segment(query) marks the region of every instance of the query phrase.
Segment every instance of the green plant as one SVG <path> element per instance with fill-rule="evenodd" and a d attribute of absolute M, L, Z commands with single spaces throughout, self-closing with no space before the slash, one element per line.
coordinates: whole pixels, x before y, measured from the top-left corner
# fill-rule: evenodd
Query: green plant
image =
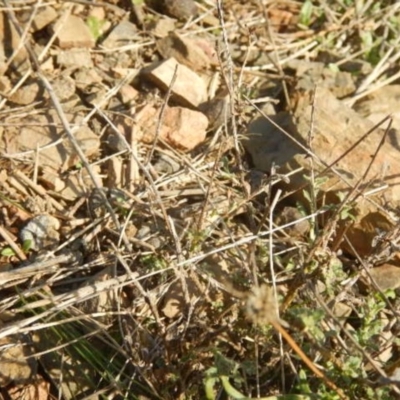
<path fill-rule="evenodd" d="M 217 352 L 215 355 L 215 365 L 206 371 L 204 381 L 204 387 L 207 400 L 216 400 L 216 396 L 214 388 L 218 383 L 229 397 L 236 400 L 256 400 L 256 398 L 248 397 L 238 390 L 231 384 L 230 380 L 233 380 L 239 383 L 243 379 L 238 373 L 239 365 L 232 360 L 228 359 Z M 319 398 L 312 394 L 287 394 L 289 395 L 284 395 L 261 397 L 256 397 L 260 400 L 306 400 Z"/>
<path fill-rule="evenodd" d="M 299 18 L 299 22 L 301 26 L 307 27 L 311 24 L 312 20 L 313 10 L 313 4 L 311 0 L 306 0 L 303 4 L 300 11 Z"/>
<path fill-rule="evenodd" d="M 8 246 L 2 249 L 0 254 L 3 256 L 7 257 L 11 257 L 16 255 L 15 250 Z M 22 245 L 22 251 L 27 255 L 32 247 L 32 240 L 25 240 Z"/>
<path fill-rule="evenodd" d="M 103 25 L 104 27 L 105 22 L 94 16 L 89 16 L 86 21 L 86 23 L 96 41 L 103 34 L 102 29 Z"/>

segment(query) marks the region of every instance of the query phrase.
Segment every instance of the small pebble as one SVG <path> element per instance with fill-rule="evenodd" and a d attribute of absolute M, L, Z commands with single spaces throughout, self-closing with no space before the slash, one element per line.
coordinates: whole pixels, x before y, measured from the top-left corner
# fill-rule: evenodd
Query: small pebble
<path fill-rule="evenodd" d="M 164 0 L 163 4 L 165 13 L 172 17 L 176 18 L 179 20 L 187 20 L 197 15 L 197 6 L 193 0 Z"/>
<path fill-rule="evenodd" d="M 35 217 L 30 220 L 25 227 L 21 230 L 20 235 L 22 242 L 30 241 L 30 248 L 35 250 L 39 250 L 43 248 L 53 244 L 58 243 L 59 239 L 59 235 L 58 230 L 60 228 L 60 224 L 58 220 L 51 216 L 43 214 Z"/>

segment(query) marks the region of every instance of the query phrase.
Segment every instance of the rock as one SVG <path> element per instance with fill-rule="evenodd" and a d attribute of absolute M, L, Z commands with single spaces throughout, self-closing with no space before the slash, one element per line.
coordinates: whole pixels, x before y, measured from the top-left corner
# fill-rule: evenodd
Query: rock
<path fill-rule="evenodd" d="M 28 54 L 25 48 L 21 43 L 20 37 L 18 33 L 11 22 L 8 18 L 7 13 L 3 12 L 0 15 L 0 75 L 3 75 L 7 68 L 7 63 L 10 58 L 13 57 L 11 65 L 15 70 L 18 70 L 28 68 L 29 63 L 28 60 Z"/>
<path fill-rule="evenodd" d="M 172 88 L 173 99 L 183 106 L 194 108 L 203 102 L 207 100 L 207 89 L 203 80 L 194 72 L 185 66 L 180 64 L 172 57 L 167 60 L 147 68 L 143 71 L 145 76 L 164 91 L 168 90 L 173 78 L 176 67 L 177 69 L 176 79 Z"/>
<path fill-rule="evenodd" d="M 31 8 L 28 9 L 26 8 L 20 11 L 18 15 L 18 21 L 23 25 L 23 29 L 27 28 L 29 23 L 29 31 L 35 33 L 41 30 L 52 23 L 57 19 L 58 15 L 57 11 L 53 7 L 41 4 L 42 5 L 34 10 Z M 31 19 L 33 15 L 33 20 Z"/>
<path fill-rule="evenodd" d="M 191 150 L 201 143 L 205 140 L 208 123 L 208 119 L 200 112 L 180 107 L 172 107 L 166 106 L 163 118 L 159 133 L 159 138 L 163 139 L 173 146 L 185 150 Z M 159 111 L 152 107 L 148 107 L 138 118 L 138 127 L 142 133 L 141 140 L 147 143 L 152 143 L 155 139 L 155 137 L 159 115 Z"/>
<path fill-rule="evenodd" d="M 392 127 L 400 131 L 400 112 L 399 108 L 400 96 L 400 85 L 388 85 L 375 91 L 355 104 L 354 108 L 357 112 L 366 117 L 374 123 L 378 123 L 390 114 L 393 119 Z"/>
<path fill-rule="evenodd" d="M 174 31 L 176 28 L 175 24 L 176 20 L 170 18 L 164 17 L 165 18 L 160 18 L 156 20 L 150 20 L 146 25 L 146 29 L 152 32 L 152 34 L 156 37 L 161 38 L 167 36 L 169 32 Z"/>
<path fill-rule="evenodd" d="M 120 97 L 123 104 L 127 104 L 128 105 L 132 104 L 139 95 L 139 92 L 135 88 L 130 85 L 126 85 L 122 86 L 119 92 Z"/>
<path fill-rule="evenodd" d="M 356 249 L 358 256 L 366 257 L 373 253 L 376 253 L 374 242 L 379 234 L 380 233 L 386 233 L 392 231 L 394 227 L 394 223 L 387 218 L 382 212 L 377 211 L 375 212 L 369 212 L 365 215 L 359 216 L 352 226 L 346 233 L 347 238 L 351 243 L 352 247 Z M 348 254 L 353 254 L 352 248 L 345 241 L 342 247 Z"/>
<path fill-rule="evenodd" d="M 10 101 L 16 104 L 21 105 L 29 105 L 33 103 L 43 96 L 43 92 L 40 87 L 38 83 L 35 82 L 28 84 L 21 87 L 13 94 L 9 98 Z M 38 96 L 41 92 L 42 96 Z"/>
<path fill-rule="evenodd" d="M 375 126 L 372 122 L 362 117 L 335 97 L 326 89 L 317 89 L 315 95 L 313 125 L 311 124 L 312 107 L 309 96 L 300 99 L 294 114 L 284 112 L 272 116 L 272 120 L 292 137 L 297 140 L 297 144 L 274 125 L 263 118 L 258 118 L 249 125 L 249 133 L 243 141 L 244 146 L 251 156 L 255 167 L 266 172 L 270 171 L 273 164 L 279 168 L 279 174 L 285 174 L 297 170 L 296 174 L 291 175 L 289 184 L 282 184 L 283 188 L 293 192 L 299 188 L 297 200 L 305 201 L 301 193 L 309 187 L 309 182 L 305 177 L 310 176 L 310 162 L 301 146 L 306 147 L 311 125 L 313 127 L 311 144 L 312 150 L 315 155 L 313 164 L 314 174 L 323 173 L 318 182 L 319 199 L 326 204 L 337 204 L 339 200 L 338 192 L 345 195 L 362 179 L 382 138 L 383 130 L 377 129 L 364 139 L 353 149 L 336 163 L 333 168 L 337 173 L 333 173 L 332 169 L 325 171 L 326 166 L 332 164 L 350 149 L 354 143 Z M 371 244 L 373 239 L 378 233 L 378 221 L 374 218 L 368 231 L 358 224 L 371 213 L 376 213 L 379 205 L 387 209 L 397 209 L 400 204 L 400 166 L 399 149 L 400 133 L 393 128 L 359 188 L 364 193 L 372 191 L 368 196 L 359 197 L 353 212 L 358 220 L 346 233 L 360 255 L 369 255 L 372 249 Z M 346 251 L 352 252 L 344 245 Z M 374 190 L 378 188 L 384 188 L 384 190 Z"/>
<path fill-rule="evenodd" d="M 304 217 L 297 208 L 293 207 L 286 206 L 280 211 L 276 220 L 276 225 L 280 227 L 292 223 L 288 228 L 284 228 L 284 232 L 290 236 L 290 238 L 296 238 L 303 237 L 307 234 L 310 229 L 310 224 L 308 220 L 297 221 Z"/>
<path fill-rule="evenodd" d="M 88 86 L 100 84 L 102 82 L 102 78 L 100 74 L 94 69 L 87 68 L 83 67 L 84 68 L 80 68 L 76 71 L 75 71 L 73 75 L 76 87 L 81 90 L 85 90 Z"/>
<path fill-rule="evenodd" d="M 287 68 L 295 70 L 295 74 L 298 80 L 296 84 L 295 90 L 313 91 L 315 87 L 322 88 L 326 88 L 338 98 L 342 98 L 350 94 L 355 92 L 356 88 L 352 75 L 348 72 L 345 72 L 327 67 L 323 62 L 313 62 L 301 60 L 291 60 L 286 65 Z"/>
<path fill-rule="evenodd" d="M 54 8 L 50 6 L 44 6 L 46 7 L 41 7 L 37 9 L 37 12 L 32 22 L 32 27 L 35 32 L 40 30 L 44 28 L 49 25 L 57 19 L 58 15 L 58 14 Z"/>
<path fill-rule="evenodd" d="M 319 52 L 318 56 L 318 60 L 322 62 L 326 65 L 333 64 L 333 65 L 337 64 L 340 65 L 340 70 L 345 72 L 349 72 L 357 76 L 366 76 L 370 74 L 373 70 L 373 66 L 370 62 L 360 59 L 351 59 L 347 60 L 343 59 L 343 55 L 335 51 L 339 49 L 331 49 L 329 50 L 323 50 Z"/>
<path fill-rule="evenodd" d="M 61 103 L 69 99 L 75 94 L 76 90 L 75 82 L 72 78 L 68 76 L 61 75 L 57 77 L 51 83 L 55 94 Z"/>
<path fill-rule="evenodd" d="M 1 366 L 0 381 L 0 387 L 4 388 L 11 383 L 20 384 L 27 384 L 35 375 L 37 364 L 27 343 L 27 337 L 20 335 L 15 335 L 13 336 L 7 337 L 0 339 L 0 346 L 2 350 L 0 353 L 0 362 Z"/>
<path fill-rule="evenodd" d="M 196 16 L 198 11 L 196 4 L 193 0 L 162 0 L 164 12 L 165 12 L 170 16 L 178 19 L 179 20 L 187 20 Z"/>
<path fill-rule="evenodd" d="M 292 116 L 287 112 L 282 112 L 278 114 L 269 116 L 273 123 L 262 117 L 258 117 L 249 124 L 248 129 L 248 134 L 244 137 L 242 142 L 246 150 L 250 154 L 255 168 L 264 172 L 269 173 L 273 165 L 284 166 L 299 155 L 303 156 L 304 151 L 291 140 L 287 138 L 275 124 L 288 133 L 294 135 L 296 134 L 296 128 Z M 295 138 L 305 145 L 304 140 L 297 134 Z"/>
<path fill-rule="evenodd" d="M 229 96 L 225 96 L 219 97 L 220 96 L 214 98 L 199 105 L 199 110 L 207 117 L 209 121 L 209 125 L 208 129 L 213 130 L 217 129 L 227 121 L 229 121 L 231 117 L 231 113 L 229 100 Z"/>
<path fill-rule="evenodd" d="M 153 8 L 158 12 L 162 13 L 179 20 L 187 20 L 196 16 L 198 12 L 196 4 L 193 0 L 146 0 L 147 5 Z"/>
<path fill-rule="evenodd" d="M 315 119 L 312 142 L 312 148 L 318 157 L 329 165 L 345 153 L 352 145 L 366 133 L 373 129 L 374 125 L 337 99 L 327 90 L 319 89 L 315 95 Z M 400 199 L 400 160 L 398 156 L 399 148 L 400 132 L 393 130 L 380 150 L 365 179 L 359 190 L 365 191 L 380 187 L 384 183 L 388 185 L 387 189 L 382 192 L 378 192 L 373 198 L 382 205 L 398 207 Z M 353 187 L 363 176 L 369 166 L 372 156 L 375 152 L 382 138 L 384 129 L 376 129 L 348 154 L 333 166 Z M 311 124 L 312 107 L 308 97 L 296 111 L 296 127 L 303 140 L 306 142 Z M 335 191 L 342 190 L 346 193 L 350 187 L 337 177 L 335 178 L 329 180 L 325 186 L 329 185 L 331 190 Z"/>
<path fill-rule="evenodd" d="M 351 314 L 353 310 L 350 306 L 343 302 L 335 302 L 333 306 L 332 311 L 336 318 L 337 318 L 343 321 L 347 319 Z"/>
<path fill-rule="evenodd" d="M 79 49 L 73 48 L 73 49 L 61 51 L 57 53 L 57 64 L 65 68 L 73 68 L 75 69 L 84 67 L 87 68 L 92 68 L 93 64 L 90 52 L 86 49 Z"/>
<path fill-rule="evenodd" d="M 289 3 L 288 4 L 282 3 L 273 3 L 267 10 L 269 23 L 272 29 L 277 32 L 290 31 L 298 25 L 299 21 L 298 13 L 294 7 Z"/>
<path fill-rule="evenodd" d="M 175 58 L 178 62 L 196 71 L 204 70 L 210 67 L 212 61 L 216 61 L 210 59 L 208 55 L 200 46 L 198 46 L 196 41 L 179 36 L 176 32 L 170 32 L 167 36 L 157 41 L 157 49 L 164 59 L 167 59 L 171 57 Z"/>
<path fill-rule="evenodd" d="M 380 266 L 370 269 L 369 272 L 371 276 L 374 280 L 378 287 L 383 291 L 390 289 L 394 290 L 400 288 L 400 267 L 390 264 L 384 264 Z M 366 278 L 366 273 L 363 277 Z"/>
<path fill-rule="evenodd" d="M 154 165 L 154 168 L 158 174 L 171 174 L 175 173 L 179 171 L 181 167 L 179 163 L 176 162 L 173 158 L 166 154 L 160 154 L 159 158 L 158 159 Z"/>
<path fill-rule="evenodd" d="M 135 25 L 130 22 L 126 20 L 121 22 L 115 27 L 113 29 L 107 37 L 102 43 L 102 46 L 106 49 L 110 49 L 117 48 L 131 44 L 134 42 L 138 35 L 138 31 Z"/>
<path fill-rule="evenodd" d="M 311 147 L 316 156 L 314 165 L 317 171 L 321 171 L 328 165 L 335 161 L 342 155 L 362 136 L 373 128 L 374 124 L 362 117 L 333 96 L 327 89 L 318 89 L 315 94 L 315 101 L 314 120 Z M 286 173 L 298 168 L 309 171 L 309 163 L 305 156 L 306 152 L 278 128 L 264 118 L 258 118 L 250 124 L 247 137 L 243 141 L 244 146 L 251 155 L 255 167 L 263 171 L 269 171 L 273 163 L 280 168 L 279 173 Z M 399 205 L 400 197 L 400 162 L 397 144 L 400 140 L 400 136 L 397 131 L 393 131 L 379 153 L 360 189 L 369 190 L 386 183 L 388 187 L 384 192 L 384 200 L 381 192 L 374 196 L 375 200 L 380 199 L 381 203 L 395 207 Z M 322 185 L 320 189 L 329 188 L 333 192 L 341 191 L 345 193 L 363 176 L 382 137 L 383 133 L 382 129 L 377 129 L 356 146 L 353 150 L 333 166 L 337 172 L 341 174 L 341 178 L 331 172 L 323 174 L 329 180 Z M 283 112 L 272 117 L 274 122 L 305 147 L 310 132 L 312 109 L 309 96 L 305 97 L 299 100 L 298 106 L 294 114 Z M 291 177 L 292 190 L 306 183 L 303 177 L 306 172 Z"/>
<path fill-rule="evenodd" d="M 108 130 L 107 138 L 105 144 L 114 152 L 119 152 L 128 150 L 126 146 L 126 142 L 120 137 L 124 137 L 129 145 L 130 140 L 130 136 L 132 132 L 133 121 L 131 117 L 122 115 L 115 115 L 113 119 L 113 124 L 120 133 L 120 136 L 114 129 L 110 127 Z M 141 112 L 139 115 L 143 114 Z"/>
<path fill-rule="evenodd" d="M 53 26 L 53 33 L 57 35 L 58 44 L 62 49 L 81 48 L 93 48 L 95 45 L 95 40 L 91 33 L 90 29 L 88 27 L 82 19 L 78 17 L 73 15 L 69 15 L 64 21 L 62 16 Z"/>
<path fill-rule="evenodd" d="M 106 105 L 103 100 L 106 98 L 107 90 L 102 84 L 97 84 L 99 85 L 93 85 L 89 87 L 86 88 L 83 92 L 86 103 L 87 102 L 92 105 L 97 105 L 101 104 Z M 113 100 L 117 100 L 119 99 L 113 98 L 112 97 L 111 101 Z M 109 107 L 111 108 L 111 104 Z"/>
<path fill-rule="evenodd" d="M 42 168 L 42 173 L 40 177 L 40 181 L 41 183 L 55 192 L 63 199 L 69 201 L 73 201 L 80 197 L 84 196 L 90 188 L 93 188 L 94 184 L 92 179 L 86 169 L 82 169 L 78 172 L 73 173 L 66 176 L 61 175 L 58 171 L 46 166 L 45 168 Z M 101 171 L 99 165 L 92 165 L 92 170 L 97 178 L 97 182 L 101 182 Z"/>
<path fill-rule="evenodd" d="M 56 245 L 59 241 L 59 235 L 58 230 L 60 227 L 59 221 L 55 218 L 49 215 L 43 214 L 44 215 L 39 215 L 30 220 L 26 226 L 21 230 L 20 234 L 20 238 L 23 243 L 29 241 L 30 243 L 29 248 L 37 251 L 47 247 Z"/>
<path fill-rule="evenodd" d="M 3 94 L 8 92 L 11 91 L 12 86 L 11 83 L 10 79 L 6 76 L 0 76 L 0 93 L 2 93 Z"/>
<path fill-rule="evenodd" d="M 181 316 L 187 306 L 187 304 L 181 282 L 179 281 L 174 281 L 168 288 L 163 297 L 161 311 L 164 316 L 171 319 Z M 199 300 L 203 295 L 204 297 L 205 288 L 199 286 L 197 282 L 190 277 L 188 277 L 184 280 L 191 299 L 193 301 Z M 197 308 L 199 305 L 197 302 Z"/>
<path fill-rule="evenodd" d="M 77 163 L 79 159 L 75 151 L 71 146 L 67 139 L 60 140 L 61 136 L 57 127 L 60 123 L 59 118 L 53 110 L 43 114 L 31 115 L 19 120 L 19 126 L 9 126 L 5 127 L 0 143 L 0 150 L 7 154 L 12 154 L 27 151 L 32 151 L 32 160 L 37 158 L 38 166 L 43 167 L 48 166 L 55 170 L 62 171 L 69 168 Z M 100 141 L 97 135 L 91 131 L 88 127 L 82 125 L 75 133 L 75 137 L 87 158 L 97 153 L 100 145 Z M 71 125 L 80 123 L 83 117 L 73 114 L 65 114 Z M 38 153 L 35 152 L 39 149 Z"/>

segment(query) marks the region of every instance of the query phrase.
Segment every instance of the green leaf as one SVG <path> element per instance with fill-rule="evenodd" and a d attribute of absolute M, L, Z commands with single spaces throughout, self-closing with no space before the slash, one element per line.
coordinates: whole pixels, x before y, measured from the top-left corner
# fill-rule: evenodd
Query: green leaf
<path fill-rule="evenodd" d="M 1 252 L 1 255 L 7 257 L 14 256 L 15 254 L 14 250 L 10 247 L 8 247 L 4 248 Z"/>
<path fill-rule="evenodd" d="M 29 252 L 29 251 L 32 247 L 32 240 L 28 239 L 23 242 L 22 249 L 24 252 L 25 253 Z"/>
<path fill-rule="evenodd" d="M 90 30 L 93 36 L 96 40 L 102 35 L 102 31 L 101 29 L 104 24 L 104 21 L 99 20 L 97 17 L 93 16 L 89 16 L 86 21 L 86 23 Z"/>
<path fill-rule="evenodd" d="M 247 399 L 247 397 L 237 390 L 230 384 L 229 379 L 227 376 L 220 376 L 220 379 L 224 388 L 224 389 L 228 395 L 234 399 L 241 400 L 239 399 L 243 400 Z"/>
<path fill-rule="evenodd" d="M 299 21 L 301 25 L 308 27 L 310 24 L 313 11 L 313 5 L 311 1 L 310 0 L 306 0 L 303 5 L 300 12 Z"/>

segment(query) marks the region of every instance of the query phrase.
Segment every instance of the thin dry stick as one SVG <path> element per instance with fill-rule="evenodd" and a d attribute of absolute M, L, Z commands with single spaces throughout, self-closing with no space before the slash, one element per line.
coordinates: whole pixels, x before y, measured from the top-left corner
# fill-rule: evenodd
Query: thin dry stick
<path fill-rule="evenodd" d="M 169 221 L 168 216 L 161 198 L 153 179 L 150 173 L 146 167 L 140 161 L 136 155 L 132 150 L 129 145 L 126 138 L 121 133 L 115 125 L 102 110 L 96 108 L 98 113 L 105 119 L 112 129 L 118 136 L 119 138 L 124 144 L 126 148 L 130 153 L 131 156 L 140 168 L 148 181 L 158 204 L 160 208 L 165 222 L 170 232 L 172 232 Z"/>
<path fill-rule="evenodd" d="M 137 279 L 137 273 L 133 273 L 131 269 L 119 252 L 117 247 L 111 242 L 109 243 L 113 248 L 116 256 L 118 260 L 124 268 L 127 273 L 127 275 L 131 277 L 133 283 L 142 295 L 144 299 L 147 299 L 149 306 L 157 324 L 162 332 L 166 331 L 162 323 L 159 315 L 158 310 L 153 298 L 146 291 L 141 284 Z"/>
<path fill-rule="evenodd" d="M 280 77 L 284 77 L 285 74 L 283 70 L 282 65 L 275 41 L 275 36 L 272 31 L 270 23 L 266 6 L 263 1 L 259 0 L 258 2 L 264 16 L 265 22 L 265 31 L 267 36 L 271 42 L 273 49 L 273 58 L 269 59 L 274 63 L 277 70 L 280 76 Z M 281 81 L 286 103 L 290 111 L 292 108 L 291 99 L 290 99 L 288 87 L 286 82 L 283 78 Z"/>
<path fill-rule="evenodd" d="M 390 118 L 390 116 L 386 117 L 378 123 L 376 124 L 342 154 L 336 159 L 329 164 L 316 155 L 312 150 L 308 148 L 299 141 L 293 137 L 261 110 L 251 99 L 244 95 L 245 100 L 251 105 L 265 118 L 276 128 L 287 137 L 291 140 L 304 151 L 307 155 L 312 157 L 325 167 L 322 171 L 315 176 L 315 178 L 321 176 L 330 170 L 351 188 L 353 186 L 343 175 L 338 172 L 332 167 L 348 154 L 378 128 Z M 305 184 L 295 191 L 299 191 L 305 188 L 307 184 Z M 289 192 L 285 197 L 292 195 L 295 192 Z"/>
<path fill-rule="evenodd" d="M 48 304 L 53 304 L 54 306 L 44 311 L 22 320 L 16 321 L 12 324 L 0 328 L 0 339 L 16 333 L 30 332 L 34 323 L 41 320 L 45 320 L 49 316 L 53 316 L 60 312 L 71 308 L 71 306 L 87 301 L 95 297 L 99 296 L 99 293 L 108 291 L 112 288 L 113 290 L 132 284 L 132 273 L 110 279 L 104 282 L 97 282 L 92 285 L 83 287 L 64 294 L 53 296 L 48 299 Z M 25 306 L 27 310 L 37 304 L 42 308 L 42 299 Z M 133 273 L 134 277 L 133 279 L 136 279 L 138 274 Z"/>
<path fill-rule="evenodd" d="M 223 67 L 222 57 L 219 51 L 218 53 L 219 61 L 221 68 L 221 73 L 225 81 L 226 86 L 228 89 L 230 101 L 229 101 L 231 120 L 232 135 L 234 139 L 234 144 L 236 156 L 236 160 L 240 174 L 240 179 L 243 187 L 246 188 L 245 180 L 243 171 L 244 171 L 240 149 L 238 135 L 235 107 L 236 99 L 234 83 L 234 64 L 233 62 L 228 39 L 228 35 L 226 29 L 222 4 L 221 0 L 217 0 L 217 4 L 218 16 L 222 31 L 222 35 L 224 46 L 224 50 L 226 54 L 227 70 L 227 74 Z"/>
<path fill-rule="evenodd" d="M 25 47 L 28 53 L 32 63 L 32 66 L 48 92 L 51 100 L 63 126 L 66 134 L 73 147 L 87 171 L 94 185 L 98 191 L 106 207 L 110 213 L 114 223 L 118 230 L 121 231 L 121 227 L 117 217 L 113 209 L 102 189 L 97 176 L 92 169 L 85 155 L 74 136 L 73 132 L 70 127 L 68 120 L 58 99 L 49 81 L 42 73 L 40 64 L 34 52 L 29 43 L 25 42 Z M 17 20 L 8 0 L 3 0 L 8 8 L 7 13 L 12 23 L 19 34 L 23 35 Z M 124 232 L 121 232 L 122 238 L 127 249 L 131 251 L 131 246 Z"/>
<path fill-rule="evenodd" d="M 173 75 L 166 94 L 161 108 L 159 117 L 157 123 L 155 135 L 151 149 L 148 155 L 147 161 L 143 164 L 146 168 L 150 163 L 154 153 L 157 144 L 161 129 L 164 118 L 165 111 L 172 93 L 172 90 L 176 80 L 178 72 L 179 65 L 177 64 L 175 67 Z"/>
<path fill-rule="evenodd" d="M 39 8 L 43 0 L 39 0 L 39 4 L 37 6 L 33 7 L 33 11 L 30 16 L 28 21 L 25 26 L 23 32 L 21 29 L 20 32 L 20 38 L 18 42 L 17 48 L 15 49 L 10 57 L 9 56 L 5 65 L 6 69 L 8 69 L 10 65 L 11 65 L 13 61 L 24 46 L 26 41 L 27 41 L 27 36 L 28 34 L 34 19 L 36 17 L 38 10 L 38 6 Z M 5 31 L 9 30 L 11 28 L 8 26 L 6 26 L 10 23 L 4 19 L 4 23 L 3 21 Z M 3 40 L 7 40 L 5 35 Z"/>
<path fill-rule="evenodd" d="M 368 262 L 369 260 L 365 262 L 354 247 L 350 240 L 345 236 L 345 239 L 347 244 L 355 255 L 358 261 L 369 278 L 370 279 L 375 290 L 380 293 L 380 294 L 384 300 L 387 306 L 391 311 L 397 320 L 397 322 L 400 322 L 400 314 L 398 310 L 396 310 L 385 294 L 377 284 L 375 280 L 370 273 L 369 269 L 371 266 Z M 358 279 L 359 277 L 359 273 L 356 277 Z"/>
<path fill-rule="evenodd" d="M 12 238 L 11 236 L 4 227 L 0 225 L 0 236 L 4 239 L 14 252 L 21 261 L 23 261 L 27 260 L 27 258 L 23 251 L 20 248 L 15 242 Z"/>
<path fill-rule="evenodd" d="M 51 259 L 38 261 L 30 264 L 30 265 L 3 272 L 0 273 L 0 286 L 6 285 L 7 283 L 15 281 L 21 279 L 26 280 L 35 275 L 40 274 L 49 274 L 55 272 L 59 269 L 59 264 L 68 263 L 72 263 L 76 260 L 76 256 L 73 252 L 69 252 L 62 255 L 53 257 Z"/>
<path fill-rule="evenodd" d="M 332 389 L 338 394 L 340 398 L 344 400 L 348 400 L 348 398 L 342 390 L 323 373 L 323 372 L 319 370 L 309 358 L 302 350 L 291 336 L 281 324 L 278 321 L 272 320 L 270 322 L 273 327 L 282 335 L 290 346 L 298 355 L 306 365 L 317 377 L 321 378 L 328 387 Z"/>
<path fill-rule="evenodd" d="M 364 180 L 365 180 L 376 159 L 377 156 L 385 141 L 390 129 L 392 120 L 390 120 L 389 124 L 382 137 L 380 142 L 377 147 L 376 150 L 363 175 L 345 197 L 330 219 L 330 221 L 325 228 L 324 235 L 321 235 L 311 250 L 306 259 L 306 262 L 310 262 L 312 259 L 316 250 L 319 246 L 321 242 L 325 239 L 325 242 L 328 242 L 329 238 L 334 233 L 335 222 L 345 206 L 354 194 L 357 193 L 354 199 L 354 201 L 363 194 L 363 191 L 360 191 L 359 188 Z"/>
<path fill-rule="evenodd" d="M 398 72 L 386 79 L 380 82 L 373 86 L 369 89 L 357 95 L 346 101 L 345 100 L 345 104 L 351 106 L 357 101 L 366 96 L 383 87 L 386 86 L 400 78 L 400 71 L 398 71 Z"/>
<path fill-rule="evenodd" d="M 371 365 L 383 378 L 387 378 L 385 371 L 381 368 L 379 366 L 371 356 L 367 353 L 365 351 L 353 337 L 348 330 L 344 327 L 342 327 L 341 330 L 348 338 L 357 349 L 363 356 Z M 317 291 L 311 288 L 317 300 L 324 310 L 337 325 L 340 326 L 340 323 L 329 307 L 325 303 Z"/>
<path fill-rule="evenodd" d="M 29 187 L 42 197 L 48 199 L 53 207 L 59 211 L 64 211 L 64 207 L 56 200 L 50 196 L 48 194 L 45 189 L 41 186 L 33 182 L 33 181 L 20 171 L 15 169 L 13 172 L 13 175 L 24 184 Z"/>
<path fill-rule="evenodd" d="M 211 194 L 211 190 L 213 186 L 214 179 L 217 171 L 220 160 L 222 154 L 224 142 L 222 141 L 221 141 L 212 170 L 211 171 L 211 175 L 209 181 L 206 195 L 203 203 L 201 212 L 197 221 L 197 229 L 201 231 L 203 228 L 203 224 L 206 210 L 207 206 L 209 203 Z"/>
<path fill-rule="evenodd" d="M 269 259 L 270 269 L 272 284 L 273 289 L 275 298 L 277 298 L 276 276 L 274 266 L 274 252 L 273 237 L 272 232 L 269 236 Z M 272 231 L 273 227 L 273 220 L 275 208 L 279 200 L 282 191 L 278 190 L 269 208 L 269 230 Z M 279 335 L 279 341 L 281 361 L 281 373 L 282 387 L 285 388 L 285 379 L 284 360 L 284 356 L 283 358 L 284 353 L 283 348 L 282 335 Z M 279 310 L 277 307 L 277 315 L 279 320 Z"/>
<path fill-rule="evenodd" d="M 357 89 L 355 93 L 357 95 L 358 95 L 366 91 L 367 89 L 372 83 L 374 81 L 381 75 L 389 68 L 390 68 L 391 63 L 387 62 L 394 50 L 394 46 L 392 46 L 383 57 L 379 60 L 378 64 L 374 67 L 373 71 L 362 81 L 360 85 Z M 397 54 L 395 58 L 400 57 L 400 54 Z"/>
<path fill-rule="evenodd" d="M 171 234 L 174 240 L 176 249 L 176 254 L 178 261 L 182 261 L 184 259 L 183 256 L 182 249 L 179 236 L 177 234 L 175 227 L 173 218 L 168 216 L 169 221 L 169 225 L 171 229 Z M 177 266 L 174 271 L 181 283 L 182 287 L 182 291 L 183 291 L 186 304 L 189 305 L 190 303 L 190 297 L 185 277 L 185 272 L 183 266 Z"/>
<path fill-rule="evenodd" d="M 262 231 L 254 235 L 249 235 L 242 238 L 236 241 L 220 247 L 218 247 L 205 253 L 200 254 L 190 258 L 177 265 L 185 265 L 192 264 L 199 261 L 204 259 L 214 254 L 220 253 L 225 251 L 251 242 L 270 235 L 271 231 L 269 230 L 267 231 Z M 272 232 L 276 232 L 281 231 L 302 221 L 310 219 L 312 217 L 309 215 L 289 223 L 283 226 L 278 227 L 273 229 Z M 323 214 L 327 212 L 327 210 L 320 210 L 314 214 L 319 215 Z"/>
<path fill-rule="evenodd" d="M 309 160 L 310 172 L 310 196 L 311 200 L 310 205 L 311 212 L 314 213 L 317 208 L 317 205 L 315 189 L 316 185 L 315 184 L 315 171 L 314 158 L 310 156 Z M 316 88 L 315 85 L 312 93 L 311 104 L 311 109 L 310 124 L 309 131 L 307 137 L 307 144 L 308 148 L 312 151 L 312 142 L 314 130 L 315 122 L 315 98 Z M 318 226 L 315 219 L 312 219 L 312 223 L 316 230 Z"/>
<path fill-rule="evenodd" d="M 309 358 L 302 350 L 284 327 L 287 323 L 279 318 L 276 299 L 270 287 L 266 285 L 262 285 L 258 287 L 253 287 L 251 291 L 247 293 L 242 293 L 235 290 L 231 287 L 227 287 L 226 290 L 236 297 L 243 299 L 246 299 L 246 309 L 247 315 L 256 325 L 262 325 L 270 323 L 285 339 L 290 346 L 298 355 L 307 366 L 317 377 L 321 378 L 328 387 L 336 391 L 336 392 L 342 400 L 348 399 L 344 392 L 333 383 L 323 372 L 319 370 Z"/>

